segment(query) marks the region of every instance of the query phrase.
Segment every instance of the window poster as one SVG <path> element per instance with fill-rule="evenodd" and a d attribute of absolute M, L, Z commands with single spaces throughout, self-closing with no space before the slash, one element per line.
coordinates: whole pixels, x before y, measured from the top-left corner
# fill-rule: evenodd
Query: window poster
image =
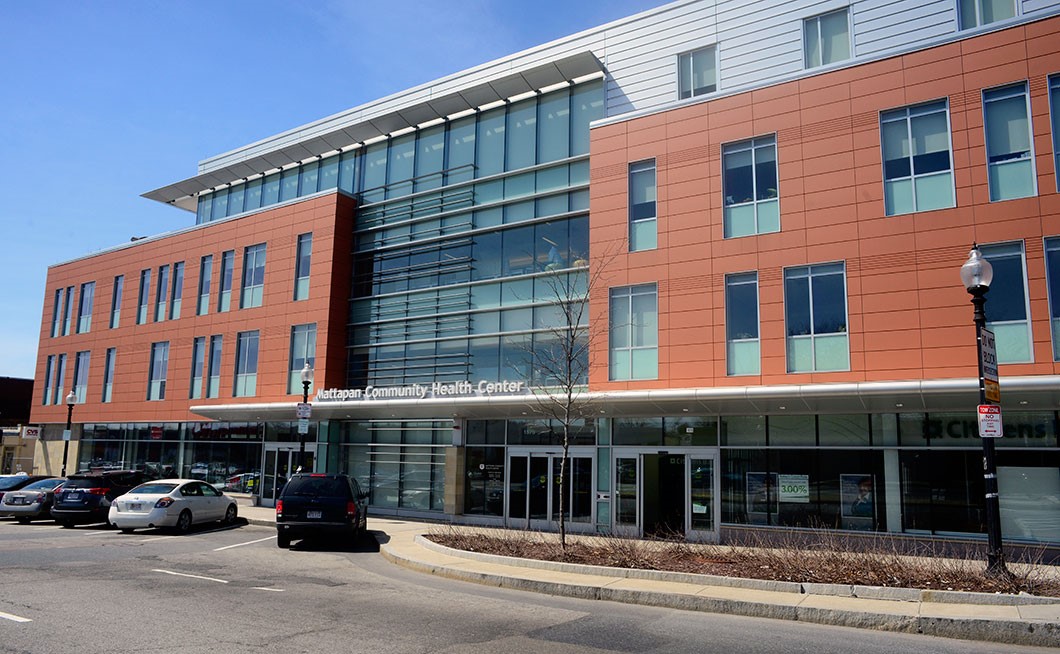
<path fill-rule="evenodd" d="M 875 486 L 874 476 L 870 474 L 840 474 L 840 483 L 841 513 L 844 528 L 869 530 L 873 529 L 876 521 Z"/>

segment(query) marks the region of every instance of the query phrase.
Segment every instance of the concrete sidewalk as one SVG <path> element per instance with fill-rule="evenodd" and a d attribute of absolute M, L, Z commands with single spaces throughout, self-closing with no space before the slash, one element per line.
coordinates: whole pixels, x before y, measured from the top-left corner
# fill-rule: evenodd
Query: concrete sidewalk
<path fill-rule="evenodd" d="M 546 562 L 459 551 L 437 545 L 424 537 L 436 525 L 399 519 L 369 518 L 369 528 L 380 544 L 380 551 L 386 559 L 409 569 L 463 581 L 555 595 L 692 610 L 929 635 L 961 639 L 1060 648 L 1060 600 L 1036 597 L 821 584 L 804 584 Z M 240 505 L 240 515 L 252 524 L 274 526 L 275 510 Z"/>

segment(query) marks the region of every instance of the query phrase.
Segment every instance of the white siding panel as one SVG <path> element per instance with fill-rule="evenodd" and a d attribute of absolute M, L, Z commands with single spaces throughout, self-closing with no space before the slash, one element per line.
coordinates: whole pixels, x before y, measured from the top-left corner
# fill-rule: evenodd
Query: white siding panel
<path fill-rule="evenodd" d="M 1023 0 L 1022 5 L 1023 14 L 1032 14 L 1038 12 L 1056 11 L 1060 10 L 1060 1 L 1056 0 Z"/>
<path fill-rule="evenodd" d="M 956 13 L 954 0 L 895 0 L 889 1 L 865 0 L 852 6 L 855 56 L 869 56 L 889 49 L 906 47 L 917 42 L 943 37 L 956 31 Z"/>

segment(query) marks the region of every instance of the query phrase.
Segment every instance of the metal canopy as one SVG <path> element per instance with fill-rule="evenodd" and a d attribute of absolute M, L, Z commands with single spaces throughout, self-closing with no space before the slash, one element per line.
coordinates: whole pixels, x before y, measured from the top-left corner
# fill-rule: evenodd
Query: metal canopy
<path fill-rule="evenodd" d="M 482 77 L 475 83 L 457 88 L 452 83 L 447 90 L 444 83 L 407 92 L 352 109 L 213 158 L 200 165 L 201 174 L 145 193 L 143 197 L 195 211 L 197 194 L 258 174 L 308 159 L 318 155 L 440 118 L 602 71 L 602 65 L 591 51 L 584 51 L 522 70 L 498 76 Z"/>
<path fill-rule="evenodd" d="M 737 415 L 829 413 L 971 411 L 978 403 L 978 380 L 971 378 L 914 381 L 651 390 L 647 391 L 591 392 L 586 395 L 600 417 L 678 415 Z M 508 418 L 535 414 L 533 397 L 527 395 L 508 396 L 378 400 L 322 401 L 313 403 L 313 420 L 363 419 L 486 418 Z M 1060 404 L 1060 376 L 1002 377 L 1002 397 L 1004 410 L 1055 410 Z M 211 419 L 234 421 L 289 421 L 295 418 L 295 402 L 207 405 L 191 406 L 191 412 Z"/>

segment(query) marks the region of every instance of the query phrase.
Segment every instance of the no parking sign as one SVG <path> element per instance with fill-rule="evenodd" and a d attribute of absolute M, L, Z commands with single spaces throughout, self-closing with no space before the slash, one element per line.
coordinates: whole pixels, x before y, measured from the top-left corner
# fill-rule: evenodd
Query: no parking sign
<path fill-rule="evenodd" d="M 978 405 L 978 414 L 979 436 L 985 438 L 999 438 L 1003 436 L 1002 419 L 1001 411 L 1000 407 L 993 405 Z"/>

